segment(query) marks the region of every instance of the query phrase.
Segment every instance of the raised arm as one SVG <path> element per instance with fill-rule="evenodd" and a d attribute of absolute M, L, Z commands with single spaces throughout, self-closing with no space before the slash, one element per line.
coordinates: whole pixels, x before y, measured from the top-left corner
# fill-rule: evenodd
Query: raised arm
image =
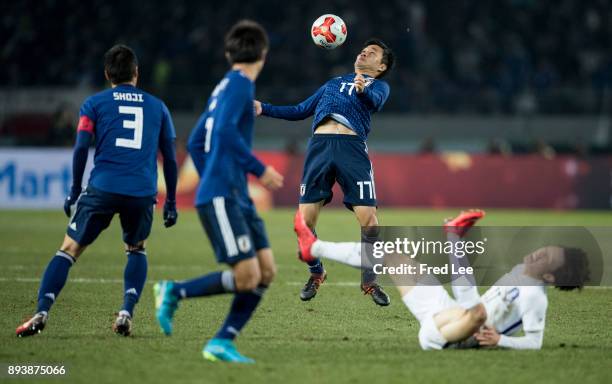
<path fill-rule="evenodd" d="M 260 109 L 257 105 L 258 101 L 254 102 L 256 103 L 255 109 L 257 115 L 261 114 L 261 115 L 293 121 L 305 119 L 314 114 L 317 105 L 323 93 L 325 86 L 322 86 L 311 96 L 299 104 L 291 106 L 276 106 L 266 103 L 260 103 Z"/>

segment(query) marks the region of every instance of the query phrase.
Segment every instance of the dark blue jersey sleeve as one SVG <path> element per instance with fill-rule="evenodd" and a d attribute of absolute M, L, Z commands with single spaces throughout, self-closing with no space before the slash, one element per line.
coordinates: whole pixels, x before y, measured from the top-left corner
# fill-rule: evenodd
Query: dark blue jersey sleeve
<path fill-rule="evenodd" d="M 262 103 L 262 115 L 294 121 L 295 120 L 303 120 L 314 114 L 318 102 L 324 92 L 325 84 L 312 95 L 298 105 L 290 106 L 276 106 L 266 103 Z"/>
<path fill-rule="evenodd" d="M 233 154 L 236 161 L 245 171 L 253 174 L 259 178 L 265 172 L 265 167 L 261 161 L 253 154 L 250 148 L 246 143 L 239 131 L 238 124 L 245 108 L 248 113 L 253 113 L 253 99 L 248 87 L 237 84 L 231 90 L 227 90 L 227 98 L 221 107 L 220 111 L 214 124 L 214 129 L 217 133 L 219 139 Z M 249 81 L 245 78 L 244 81 Z"/>
<path fill-rule="evenodd" d="M 170 113 L 166 105 L 162 103 L 162 123 L 159 141 L 159 148 L 163 158 L 163 169 L 166 188 L 166 199 L 170 201 L 175 201 L 176 197 L 176 192 L 178 173 L 178 164 L 176 156 L 175 140 L 176 136 L 175 130 Z"/>
<path fill-rule="evenodd" d="M 73 176 L 72 191 L 81 191 L 83 177 L 87 161 L 89 148 L 93 140 L 95 133 L 95 128 L 97 116 L 92 100 L 89 97 L 83 104 L 80 109 L 76 141 L 73 152 L 73 159 L 72 170 Z"/>
<path fill-rule="evenodd" d="M 83 130 L 79 130 L 77 133 L 77 138 L 73 153 L 73 163 L 72 167 L 73 177 L 72 190 L 76 191 L 76 190 L 80 191 L 82 187 L 82 183 L 84 171 L 85 170 L 88 156 L 88 151 L 93 139 L 93 135 L 89 131 Z"/>
<path fill-rule="evenodd" d="M 194 128 L 191 133 L 187 144 L 187 148 L 196 169 L 200 177 L 201 177 L 204 170 L 205 164 L 206 155 L 204 147 L 205 143 L 205 134 L 206 136 L 205 122 L 207 117 L 207 113 L 203 113 L 198 120 Z"/>
<path fill-rule="evenodd" d="M 172 139 L 176 139 L 176 133 L 174 125 L 169 110 L 166 105 L 162 101 L 162 114 L 161 137 L 163 138 Z"/>
<path fill-rule="evenodd" d="M 91 121 L 95 122 L 97 119 L 97 115 L 92 98 L 91 97 L 87 99 L 86 99 L 84 103 L 82 105 L 80 109 L 79 115 L 80 117 L 87 116 Z"/>
<path fill-rule="evenodd" d="M 358 97 L 365 102 L 368 107 L 372 109 L 376 112 L 379 112 L 386 101 L 389 95 L 390 91 L 390 87 L 386 82 L 381 80 L 377 80 L 370 86 L 366 87 L 362 93 L 358 93 Z"/>

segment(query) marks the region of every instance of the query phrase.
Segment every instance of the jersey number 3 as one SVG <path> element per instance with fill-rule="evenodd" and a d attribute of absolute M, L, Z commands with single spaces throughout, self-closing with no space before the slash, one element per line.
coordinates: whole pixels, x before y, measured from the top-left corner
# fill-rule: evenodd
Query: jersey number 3
<path fill-rule="evenodd" d="M 131 120 L 123 120 L 123 128 L 130 129 L 134 129 L 134 135 L 133 139 L 117 138 L 115 144 L 118 147 L 122 147 L 134 149 L 141 149 L 142 143 L 143 121 L 143 107 L 119 106 L 119 113 L 124 114 L 133 115 L 135 119 Z"/>

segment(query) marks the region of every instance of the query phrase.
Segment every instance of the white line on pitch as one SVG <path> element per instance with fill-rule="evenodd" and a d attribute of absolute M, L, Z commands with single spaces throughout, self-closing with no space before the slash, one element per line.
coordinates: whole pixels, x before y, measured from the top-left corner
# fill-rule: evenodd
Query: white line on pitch
<path fill-rule="evenodd" d="M 69 278 L 67 282 L 82 283 L 103 284 L 107 284 L 124 283 L 123 279 L 92 278 Z M 40 282 L 40 278 L 32 277 L 0 277 L 0 282 L 13 282 L 32 283 L 36 283 Z M 332 282 L 326 283 L 326 285 L 333 286 L 338 286 L 342 287 L 347 286 L 359 286 L 359 282 L 350 282 L 342 281 L 340 282 Z M 304 282 L 292 281 L 290 282 L 280 282 L 280 284 L 295 286 L 300 286 L 304 284 Z M 147 282 L 152 284 L 152 281 Z"/>
<path fill-rule="evenodd" d="M 69 278 L 68 282 L 98 284 L 113 284 L 124 283 L 123 279 L 88 278 Z M 41 278 L 31 277 L 0 277 L 0 282 L 11 282 L 34 283 L 39 283 Z M 360 283 L 356 281 L 341 281 L 337 282 L 326 282 L 325 286 L 350 287 L 355 287 L 360 285 Z M 300 281 L 290 281 L 288 282 L 279 282 L 275 284 L 279 284 L 293 286 L 302 286 L 304 283 Z M 612 289 L 612 286 L 586 286 L 585 289 L 595 289 L 608 290 Z M 147 284 L 151 284 L 156 281 L 148 281 Z"/>

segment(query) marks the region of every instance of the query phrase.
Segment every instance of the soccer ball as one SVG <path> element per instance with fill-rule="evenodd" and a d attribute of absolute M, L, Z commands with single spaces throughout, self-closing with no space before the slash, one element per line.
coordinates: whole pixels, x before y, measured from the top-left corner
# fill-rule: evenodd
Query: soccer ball
<path fill-rule="evenodd" d="M 327 49 L 335 49 L 345 42 L 347 35 L 347 30 L 346 25 L 340 17 L 332 14 L 324 14 L 315 20 L 311 29 L 311 36 L 315 44 L 320 47 Z"/>

